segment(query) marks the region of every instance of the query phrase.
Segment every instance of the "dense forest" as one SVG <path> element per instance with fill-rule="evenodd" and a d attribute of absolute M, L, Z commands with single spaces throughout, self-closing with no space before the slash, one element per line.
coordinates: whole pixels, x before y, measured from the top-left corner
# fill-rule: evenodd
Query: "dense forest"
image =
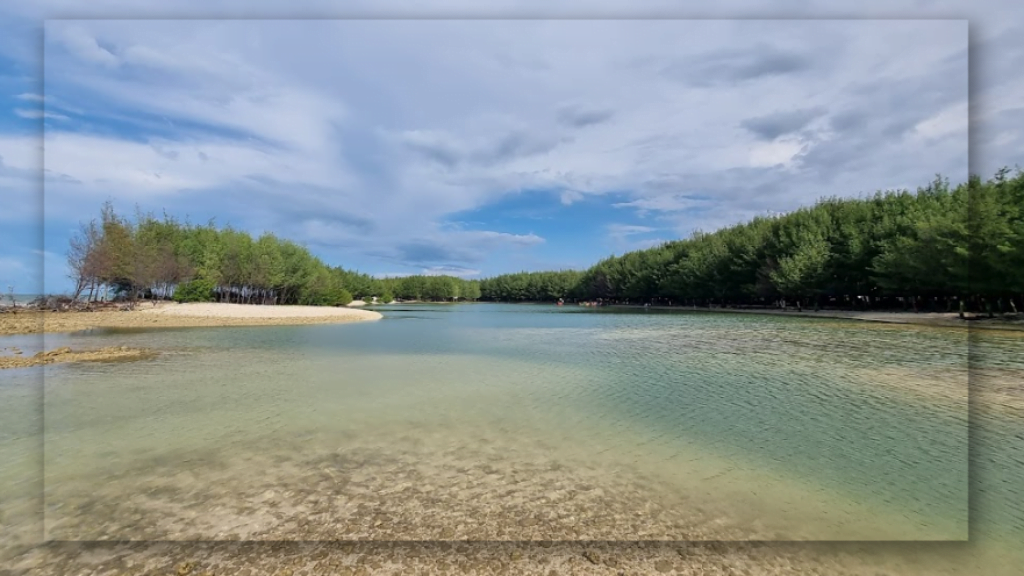
<path fill-rule="evenodd" d="M 108 202 L 102 209 L 100 218 L 83 225 L 71 241 L 68 262 L 75 285 L 73 299 L 97 300 L 112 296 L 133 303 L 140 299 L 172 299 L 182 302 L 210 301 L 257 304 L 346 305 L 356 298 L 389 302 L 396 298 L 437 301 L 473 300 L 480 297 L 478 282 L 450 276 L 415 276 L 382 279 L 326 264 L 302 246 L 267 233 L 256 238 L 230 227 L 218 228 L 212 223 L 201 225 L 180 222 L 166 214 L 161 220 L 151 214 L 138 212 L 133 221 L 117 214 Z"/>
<path fill-rule="evenodd" d="M 447 276 L 412 276 L 382 279 L 327 265 L 302 246 L 267 233 L 257 238 L 229 227 L 181 223 L 166 215 L 162 219 L 138 212 L 133 222 L 116 214 L 110 204 L 72 240 L 69 261 L 76 283 L 75 298 L 95 299 L 108 290 L 133 302 L 139 297 L 269 304 L 345 305 L 355 297 L 388 302 L 393 299 L 438 301 L 483 300 L 510 302 L 572 300 L 712 306 L 747 306 L 780 305 L 861 308 L 897 307 L 932 310 L 959 309 L 1017 311 L 1024 293 L 1024 172 L 1004 169 L 985 182 L 977 176 L 954 187 L 940 176 L 919 190 L 879 192 L 867 198 L 829 198 L 782 216 L 755 218 L 749 222 L 605 259 L 587 269 L 506 274 L 477 281 Z"/>
<path fill-rule="evenodd" d="M 560 298 L 625 303 L 733 306 L 793 305 L 856 308 L 898 307 L 942 311 L 955 309 L 1017 311 L 1024 293 L 1024 172 L 1003 169 L 987 182 L 975 177 L 954 187 L 940 177 L 916 191 L 879 192 L 868 198 L 826 198 L 813 205 L 779 217 L 764 217 L 709 233 L 697 232 L 691 238 L 602 260 L 584 272 L 546 272 L 507 274 L 481 281 L 482 299 L 504 301 L 548 301 Z"/>

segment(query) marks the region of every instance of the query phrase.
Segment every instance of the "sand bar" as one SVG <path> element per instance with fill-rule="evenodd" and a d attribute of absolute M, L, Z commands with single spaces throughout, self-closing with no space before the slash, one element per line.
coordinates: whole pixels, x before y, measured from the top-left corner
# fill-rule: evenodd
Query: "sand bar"
<path fill-rule="evenodd" d="M 117 311 L 113 310 L 70 312 L 28 311 L 0 314 L 0 335 L 71 332 L 95 328 L 117 327 L 126 328 L 196 327 L 279 325 L 335 323 L 376 320 L 383 317 L 379 312 L 341 307 L 295 306 L 268 306 L 220 303 L 159 304 L 143 303 L 135 311 Z"/>
<path fill-rule="evenodd" d="M 149 358 L 155 356 L 155 352 L 148 350 L 122 346 L 120 347 L 106 347 L 97 349 L 76 351 L 68 347 L 64 347 L 49 351 L 38 353 L 32 356 L 23 356 L 20 350 L 15 348 L 0 350 L 0 369 L 24 368 L 46 364 L 73 362 L 105 362 L 128 361 Z"/>

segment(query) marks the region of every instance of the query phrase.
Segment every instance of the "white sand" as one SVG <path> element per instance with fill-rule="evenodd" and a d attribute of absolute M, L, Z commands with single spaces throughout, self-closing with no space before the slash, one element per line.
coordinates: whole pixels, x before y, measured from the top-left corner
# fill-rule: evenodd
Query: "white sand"
<path fill-rule="evenodd" d="M 369 320 L 378 319 L 383 316 L 377 312 L 340 307 L 298 306 L 272 306 L 222 303 L 185 303 L 183 304 L 171 304 L 154 308 L 140 310 L 141 313 L 206 318 L 260 318 L 273 319 L 296 318 L 334 318 L 346 320 Z"/>

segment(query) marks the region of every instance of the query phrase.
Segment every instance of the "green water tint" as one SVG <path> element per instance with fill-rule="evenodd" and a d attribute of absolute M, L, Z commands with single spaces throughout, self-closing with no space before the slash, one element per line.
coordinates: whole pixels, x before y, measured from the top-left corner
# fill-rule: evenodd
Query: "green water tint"
<path fill-rule="evenodd" d="M 967 349 L 964 332 L 843 322 L 708 314 L 613 313 L 549 307 L 475 305 L 391 307 L 381 322 L 354 325 L 99 332 L 69 337 L 48 335 L 48 346 L 68 342 L 92 345 L 126 342 L 170 351 L 155 361 L 117 365 L 69 365 L 47 367 L 46 426 L 47 516 L 51 537 L 80 538 L 159 537 L 174 533 L 179 511 L 150 523 L 133 508 L 134 522 L 103 522 L 102 514 L 125 514 L 113 504 L 144 486 L 155 494 L 157 476 L 174 479 L 176 499 L 196 503 L 251 499 L 267 486 L 289 486 L 293 471 L 331 469 L 331 455 L 379 454 L 363 464 L 378 480 L 351 484 L 388 492 L 389 486 L 444 478 L 444 489 L 475 490 L 476 503 L 459 501 L 454 508 L 486 517 L 485 504 L 500 507 L 504 476 L 537 477 L 538 508 L 568 506 L 557 495 L 590 484 L 606 490 L 575 511 L 622 522 L 628 505 L 661 507 L 677 515 L 641 526 L 633 538 L 700 537 L 702 527 L 686 526 L 685 515 L 721 517 L 736 538 L 956 540 L 967 537 L 967 406 L 965 397 Z M 971 534 L 1024 534 L 1019 486 L 1024 470 L 1013 412 L 984 413 L 971 441 L 993 449 L 974 459 L 974 481 L 984 485 L 973 497 Z M 1021 374 L 1018 339 L 992 337 L 973 361 Z M 410 524 L 390 537 L 439 538 Z M 73 521 L 72 505 L 90 510 L 88 527 Z M 477 459 L 498 472 L 473 476 Z M 871 380 L 875 372 L 888 374 L 885 386 Z M 536 526 L 526 526 L 519 537 L 534 537 Z M 402 471 L 428 466 L 410 477 Z M 491 537 L 515 538 L 513 531 Z"/>

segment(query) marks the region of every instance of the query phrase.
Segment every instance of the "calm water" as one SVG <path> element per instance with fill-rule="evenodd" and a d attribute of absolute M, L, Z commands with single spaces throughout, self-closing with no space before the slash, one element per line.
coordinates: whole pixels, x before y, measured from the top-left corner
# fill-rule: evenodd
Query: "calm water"
<path fill-rule="evenodd" d="M 990 333 L 969 345 L 966 331 L 838 321 L 704 313 L 667 313 L 485 304 L 386 308 L 384 321 L 349 325 L 125 331 L 46 336 L 46 348 L 129 344 L 165 350 L 158 359 L 136 363 L 63 365 L 6 372 L 1 390 L 5 461 L 13 462 L 3 502 L 5 528 L 18 527 L 39 504 L 28 495 L 38 486 L 39 446 L 45 447 L 45 535 L 57 539 L 379 538 L 570 539 L 970 540 L 1012 541 L 1024 532 L 1024 460 L 1020 384 L 1024 370 L 1019 334 Z M 968 434 L 968 352 L 975 366 Z M 45 438 L 39 439 L 38 414 L 23 407 L 43 402 Z M 39 338 L 5 339 L 31 353 Z M 45 374 L 45 399 L 35 385 Z"/>

